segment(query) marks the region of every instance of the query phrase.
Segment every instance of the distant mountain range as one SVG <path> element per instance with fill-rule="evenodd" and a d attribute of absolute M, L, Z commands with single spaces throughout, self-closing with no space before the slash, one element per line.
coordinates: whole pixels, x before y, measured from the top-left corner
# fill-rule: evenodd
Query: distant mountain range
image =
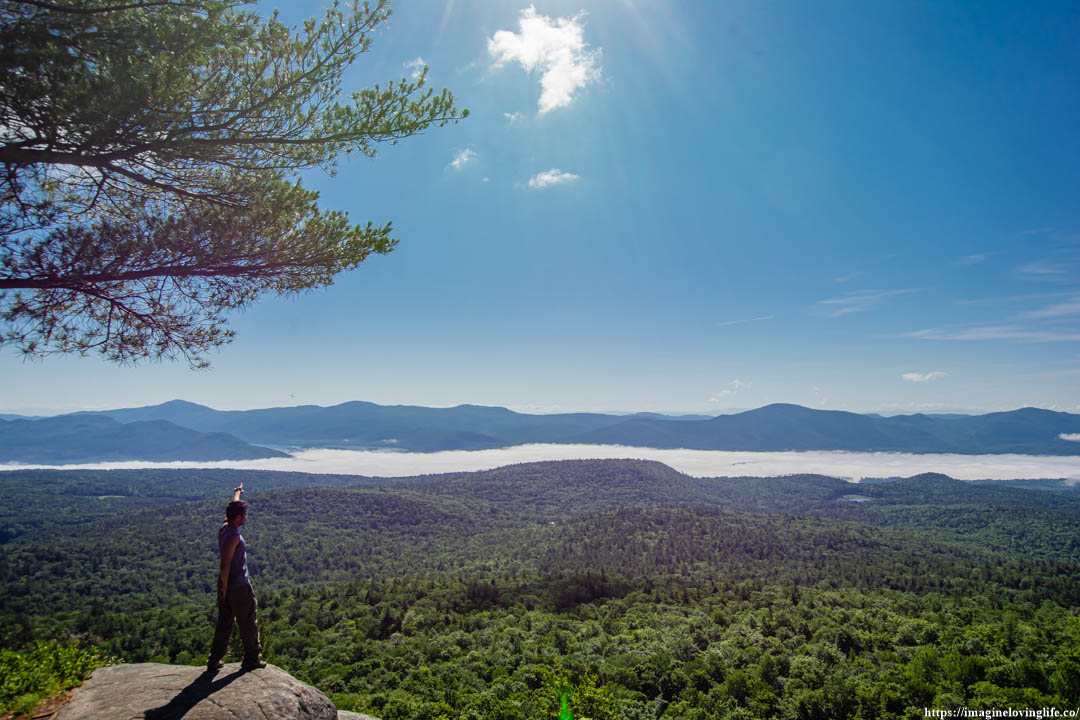
<path fill-rule="evenodd" d="M 80 413 L 44 419 L 7 421 L 0 425 L 0 462 L 86 462 L 93 459 L 194 460 L 245 459 L 283 455 L 258 444 L 282 448 L 398 449 L 408 451 L 477 450 L 533 443 L 596 444 L 712 450 L 780 451 L 838 450 L 922 453 L 1080 455 L 1080 443 L 1062 439 L 1062 435 L 1080 435 L 1080 415 L 1031 408 L 981 415 L 912 415 L 888 417 L 812 409 L 790 404 L 775 404 L 737 414 L 706 418 L 691 416 L 672 417 L 648 413 L 626 416 L 592 413 L 529 415 L 498 407 L 466 405 L 449 408 L 380 405 L 356 401 L 330 407 L 302 406 L 239 411 L 220 411 L 180 399 L 154 406 Z"/>
<path fill-rule="evenodd" d="M 288 456 L 282 452 L 251 445 L 229 434 L 220 432 L 200 432 L 159 419 L 123 423 L 105 416 L 94 414 L 78 414 L 38 419 L 0 420 L 0 462 L 28 464 L 66 464 L 132 460 L 155 461 L 188 461 L 239 460 Z"/>

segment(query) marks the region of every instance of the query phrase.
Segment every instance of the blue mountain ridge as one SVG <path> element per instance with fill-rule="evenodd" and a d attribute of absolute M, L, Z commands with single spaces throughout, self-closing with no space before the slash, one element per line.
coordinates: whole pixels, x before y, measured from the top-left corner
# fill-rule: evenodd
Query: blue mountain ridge
<path fill-rule="evenodd" d="M 242 460 L 287 456 L 280 451 L 253 446 L 225 432 L 203 432 L 178 425 L 163 419 L 151 419 L 122 422 L 101 414 L 78 414 L 32 420 L 28 419 L 0 420 L 0 462 L 30 464 L 83 463 L 131 460 L 158 461 L 195 461 Z"/>
<path fill-rule="evenodd" d="M 1080 455 L 1080 443 L 1062 439 L 1062 435 L 1080 434 L 1080 415 L 1032 408 L 970 416 L 913 414 L 888 417 L 809 408 L 788 404 L 774 404 L 736 414 L 700 419 L 658 417 L 650 414 L 622 415 L 583 413 L 536 415 L 515 412 L 506 408 L 471 405 L 442 408 L 403 405 L 385 406 L 357 400 L 327 407 L 311 405 L 239 411 L 220 411 L 180 399 L 158 405 L 78 414 L 72 416 L 104 416 L 123 423 L 161 419 L 202 433 L 226 432 L 246 442 L 284 448 L 388 448 L 411 451 L 477 450 L 533 443 L 613 444 L 644 447 L 716 450 L 781 451 L 835 450 L 922 453 Z"/>

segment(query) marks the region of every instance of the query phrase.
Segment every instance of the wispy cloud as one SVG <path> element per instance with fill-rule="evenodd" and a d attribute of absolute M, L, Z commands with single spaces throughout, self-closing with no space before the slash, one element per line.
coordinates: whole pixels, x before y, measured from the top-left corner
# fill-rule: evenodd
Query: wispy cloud
<path fill-rule="evenodd" d="M 727 398 L 736 394 L 745 389 L 750 387 L 751 383 L 743 381 L 739 379 L 734 379 L 729 388 L 723 388 L 707 400 L 711 404 L 715 404 L 723 402 Z"/>
<path fill-rule="evenodd" d="M 503 114 L 509 124 L 513 124 L 520 120 L 524 117 L 522 113 L 516 112 L 511 113 L 507 112 Z"/>
<path fill-rule="evenodd" d="M 917 383 L 932 381 L 938 379 L 943 378 L 948 376 L 948 373 L 940 371 L 933 371 L 928 373 L 922 373 L 912 372 L 906 373 L 901 376 L 901 380 Z"/>
<path fill-rule="evenodd" d="M 979 341 L 1002 340 L 1025 343 L 1059 342 L 1080 341 L 1080 331 L 1072 330 L 1031 330 L 1012 325 L 997 325 L 995 326 L 980 326 L 956 329 L 944 328 L 931 328 L 902 334 L 901 337 L 908 337 L 929 340 L 956 341 Z"/>
<path fill-rule="evenodd" d="M 1053 305 L 1043 308 L 1022 313 L 1017 317 L 1021 319 L 1052 319 L 1080 315 L 1080 298 L 1075 298 L 1069 301 Z"/>
<path fill-rule="evenodd" d="M 839 284 L 846 283 L 859 277 L 865 274 L 863 271 L 855 271 L 845 275 L 835 278 L 835 282 Z"/>
<path fill-rule="evenodd" d="M 824 310 L 829 317 L 837 317 L 854 313 L 864 312 L 892 297 L 915 292 L 914 288 L 884 291 L 874 290 L 863 290 L 850 293 L 843 297 L 820 300 L 817 305 Z"/>
<path fill-rule="evenodd" d="M 457 152 L 452 161 L 447 165 L 455 170 L 460 171 L 465 165 L 469 163 L 477 157 L 477 153 L 468 147 Z"/>
<path fill-rule="evenodd" d="M 729 321 L 718 323 L 718 326 L 727 326 L 773 319 L 775 315 L 768 315 L 748 319 Z"/>
<path fill-rule="evenodd" d="M 403 63 L 403 66 L 407 69 L 411 70 L 412 79 L 419 79 L 423 73 L 423 71 L 427 64 L 422 57 L 418 56 L 416 58 L 410 61 Z"/>
<path fill-rule="evenodd" d="M 1069 273 L 1070 267 L 1068 264 L 1060 262 L 1052 262 L 1044 260 L 1039 260 L 1028 263 L 1016 269 L 1022 274 L 1034 277 L 1055 277 Z"/>
<path fill-rule="evenodd" d="M 964 266 L 970 266 L 984 262 L 992 255 L 996 253 L 978 253 L 976 254 L 969 255 L 957 261 L 957 265 Z"/>
<path fill-rule="evenodd" d="M 1041 293 L 1030 293 L 1026 294 L 1002 296 L 957 300 L 954 302 L 959 305 L 972 305 L 970 306 L 1014 303 L 1053 298 L 1069 297 L 1072 294 L 1064 292 L 1045 292 Z"/>
<path fill-rule="evenodd" d="M 527 183 L 529 188 L 538 189 L 543 189 L 553 185 L 562 184 L 579 180 L 580 176 L 572 173 L 566 172 L 553 168 L 553 169 L 539 173 L 531 177 Z"/>
<path fill-rule="evenodd" d="M 531 5 L 521 12 L 518 33 L 507 30 L 498 30 L 488 41 L 488 51 L 497 68 L 509 62 L 518 62 L 526 72 L 540 72 L 541 94 L 538 103 L 539 115 L 572 103 L 575 92 L 601 77 L 600 50 L 590 48 L 584 40 L 584 14 L 580 13 L 572 18 L 562 17 L 554 19 L 541 15 Z"/>

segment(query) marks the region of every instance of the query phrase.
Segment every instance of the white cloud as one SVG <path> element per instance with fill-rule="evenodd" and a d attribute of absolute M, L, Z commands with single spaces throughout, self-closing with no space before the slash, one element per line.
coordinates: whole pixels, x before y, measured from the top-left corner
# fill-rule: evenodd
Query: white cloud
<path fill-rule="evenodd" d="M 1080 442 L 1080 433 L 1061 433 L 1058 437 L 1063 440 L 1074 442 Z"/>
<path fill-rule="evenodd" d="M 504 116 L 507 120 L 510 125 L 524 118 L 523 114 L 518 112 L 512 113 L 504 113 Z"/>
<path fill-rule="evenodd" d="M 918 383 L 925 382 L 947 377 L 948 373 L 940 371 L 933 371 L 925 374 L 914 372 L 905 373 L 901 377 L 901 379 L 906 381 Z"/>
<path fill-rule="evenodd" d="M 467 164 L 477 157 L 477 153 L 468 147 L 457 152 L 448 166 L 459 171 Z"/>
<path fill-rule="evenodd" d="M 580 176 L 572 173 L 566 172 L 554 168 L 547 171 L 541 172 L 531 177 L 528 181 L 528 187 L 535 189 L 543 189 L 550 186 L 579 180 Z"/>
<path fill-rule="evenodd" d="M 1073 330 L 1026 330 L 1013 325 L 1003 326 L 983 326 L 960 329 L 932 328 L 901 334 L 902 337 L 932 340 L 963 341 L 1005 340 L 1028 343 L 1080 341 L 1080 332 Z"/>
<path fill-rule="evenodd" d="M 732 396 L 744 389 L 748 389 L 752 384 L 738 379 L 734 379 L 731 384 L 731 387 L 722 389 L 713 396 L 708 399 L 709 404 L 715 404 L 723 402 L 725 398 Z"/>
<path fill-rule="evenodd" d="M 916 292 L 914 288 L 884 291 L 872 290 L 863 290 L 854 292 L 840 298 L 825 299 L 818 302 L 818 306 L 823 306 L 829 317 L 838 317 L 848 314 L 863 312 L 891 297 Z"/>
<path fill-rule="evenodd" d="M 423 70 L 427 65 L 423 58 L 418 56 L 413 60 L 403 63 L 403 66 L 407 69 L 411 70 L 412 79 L 419 79 L 423 72 Z"/>
<path fill-rule="evenodd" d="M 573 99 L 574 93 L 600 78 L 602 72 L 599 65 L 600 49 L 592 50 L 584 41 L 583 13 L 570 18 L 562 17 L 553 20 L 537 13 L 532 5 L 521 12 L 519 23 L 519 33 L 500 29 L 488 41 L 488 51 L 497 68 L 509 62 L 517 62 L 528 72 L 538 71 L 541 76 L 541 95 L 538 103 L 539 115 L 569 105 Z"/>
<path fill-rule="evenodd" d="M 0 470 L 39 468 L 90 469 L 184 468 L 219 468 L 290 471 L 329 474 L 354 474 L 375 477 L 407 477 L 430 473 L 464 472 L 490 469 L 516 463 L 564 459 L 626 458 L 656 460 L 695 477 L 740 476 L 768 477 L 789 474 L 815 473 L 855 480 L 867 477 L 909 476 L 925 472 L 940 472 L 961 480 L 988 479 L 1053 478 L 1080 479 L 1080 456 L 974 455 L 879 453 L 826 451 L 778 452 L 671 450 L 605 445 L 571 445 L 533 444 L 493 450 L 416 453 L 393 450 L 363 451 L 313 449 L 297 452 L 292 457 L 243 461 L 150 463 L 130 462 L 59 466 L 0 465 Z"/>

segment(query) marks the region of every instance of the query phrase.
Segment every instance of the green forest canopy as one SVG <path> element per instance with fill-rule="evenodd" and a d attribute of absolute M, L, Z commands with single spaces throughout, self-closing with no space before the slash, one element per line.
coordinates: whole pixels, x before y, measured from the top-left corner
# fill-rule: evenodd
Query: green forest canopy
<path fill-rule="evenodd" d="M 1076 707 L 1080 685 L 1080 572 L 1074 547 L 1080 516 L 1074 496 L 998 486 L 980 487 L 933 475 L 862 488 L 870 503 L 843 502 L 851 484 L 817 476 L 778 478 L 689 478 L 656 463 L 632 461 L 566 461 L 513 466 L 491 471 L 393 480 L 221 471 L 19 472 L 4 476 L 20 494 L 3 512 L 53 494 L 62 521 L 25 526 L 0 548 L 0 637 L 9 649 L 28 649 L 36 638 L 73 638 L 128 661 L 203 662 L 211 626 L 215 531 L 226 492 L 242 474 L 253 505 L 246 535 L 268 659 L 330 694 L 339 706 L 385 718 L 557 718 L 559 683 L 571 687 L 570 708 L 578 718 L 920 718 L 924 707 Z"/>

